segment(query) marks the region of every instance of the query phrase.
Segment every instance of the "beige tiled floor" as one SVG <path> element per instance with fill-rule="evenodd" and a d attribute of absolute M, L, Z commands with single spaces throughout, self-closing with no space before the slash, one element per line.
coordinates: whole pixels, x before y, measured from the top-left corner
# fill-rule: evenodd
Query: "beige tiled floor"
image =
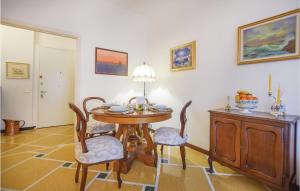
<path fill-rule="evenodd" d="M 42 191 L 74 191 L 79 190 L 79 184 L 75 183 L 74 179 L 76 164 L 74 160 L 73 126 L 61 126 L 20 132 L 21 134 L 10 137 L 1 136 L 1 190 L 19 190 Z M 217 163 L 214 163 L 216 174 L 209 174 L 204 170 L 208 165 L 206 156 L 194 150 L 187 148 L 187 169 L 182 171 L 180 153 L 178 148 L 171 148 L 165 147 L 163 158 L 165 163 L 159 163 L 158 169 L 147 166 L 136 160 L 128 174 L 122 174 L 123 183 L 121 189 L 117 188 L 116 177 L 115 173 L 111 171 L 113 164 L 110 165 L 110 170 L 106 171 L 105 165 L 90 166 L 89 170 L 86 190 L 91 191 L 101 190 L 110 191 L 114 190 L 133 191 L 149 191 L 157 189 L 159 191 L 191 191 L 196 190 L 207 191 L 211 190 L 222 191 L 256 191 L 267 190 L 265 186 L 254 180 L 239 174 Z M 67 163 L 70 163 L 69 166 L 62 166 Z M 97 177 L 104 174 L 104 177 Z"/>

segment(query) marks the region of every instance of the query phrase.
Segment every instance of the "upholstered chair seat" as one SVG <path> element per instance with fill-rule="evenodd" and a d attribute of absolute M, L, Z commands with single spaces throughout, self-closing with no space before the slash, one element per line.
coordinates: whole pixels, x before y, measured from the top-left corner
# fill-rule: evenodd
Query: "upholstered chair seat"
<path fill-rule="evenodd" d="M 180 136 L 180 130 L 172 127 L 161 127 L 155 131 L 154 136 L 154 143 L 161 145 L 179 146 L 185 144 L 187 141 L 188 137 L 186 133 L 185 133 L 183 137 Z"/>
<path fill-rule="evenodd" d="M 114 131 L 116 130 L 116 128 L 115 124 L 111 124 L 98 121 L 97 121 L 90 117 L 90 119 L 87 123 L 87 133 L 90 134 L 98 134 Z"/>
<path fill-rule="evenodd" d="M 84 153 L 82 151 L 82 147 L 80 142 L 76 143 L 75 149 L 75 153 L 76 161 L 77 159 L 80 163 L 89 164 L 97 163 L 105 161 L 118 160 L 123 158 L 124 157 L 123 152 L 123 146 L 119 140 L 111 136 L 97 136 L 99 137 L 89 138 L 91 139 L 86 139 L 86 144 L 88 152 Z"/>

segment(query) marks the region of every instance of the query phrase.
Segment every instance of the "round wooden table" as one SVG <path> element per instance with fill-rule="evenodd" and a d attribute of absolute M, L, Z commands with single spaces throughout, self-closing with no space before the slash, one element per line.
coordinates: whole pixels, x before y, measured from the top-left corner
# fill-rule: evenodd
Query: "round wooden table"
<path fill-rule="evenodd" d="M 97 108 L 92 111 L 93 117 L 95 120 L 108 123 L 119 124 L 119 127 L 116 134 L 116 138 L 120 139 L 122 137 L 123 141 L 123 145 L 127 147 L 124 162 L 122 166 L 122 173 L 126 173 L 130 170 L 133 160 L 137 159 L 143 162 L 147 165 L 151 166 L 155 166 L 154 163 L 155 158 L 153 153 L 154 149 L 154 145 L 151 137 L 149 133 L 149 123 L 161 122 L 170 119 L 172 116 L 172 110 L 163 112 L 146 110 L 144 111 L 134 111 L 131 113 L 121 114 L 123 113 L 113 113 L 108 111 L 108 110 Z M 118 162 L 114 164 L 114 169 L 117 169 Z M 142 131 L 139 132 L 140 125 L 142 127 Z M 139 136 L 134 133 L 138 132 Z M 128 142 L 130 143 L 127 148 Z"/>

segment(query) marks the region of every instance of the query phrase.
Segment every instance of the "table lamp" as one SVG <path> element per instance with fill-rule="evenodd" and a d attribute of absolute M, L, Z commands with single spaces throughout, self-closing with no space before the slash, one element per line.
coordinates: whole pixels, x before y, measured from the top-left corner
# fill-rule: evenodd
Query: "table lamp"
<path fill-rule="evenodd" d="M 143 82 L 144 86 L 144 97 L 146 97 L 146 82 L 151 82 L 155 81 L 156 77 L 155 73 L 152 67 L 148 65 L 147 66 L 145 62 L 141 65 L 139 65 L 134 69 L 132 77 L 133 77 L 133 81 L 139 82 Z"/>

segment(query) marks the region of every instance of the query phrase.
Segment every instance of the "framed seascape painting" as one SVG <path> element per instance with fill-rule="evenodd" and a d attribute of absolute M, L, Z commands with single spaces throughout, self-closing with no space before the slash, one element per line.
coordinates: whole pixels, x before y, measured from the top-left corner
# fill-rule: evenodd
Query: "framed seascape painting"
<path fill-rule="evenodd" d="M 172 48 L 170 52 L 171 71 L 178 71 L 187 70 L 191 70 L 196 68 L 196 41 L 194 41 L 189 43 Z"/>
<path fill-rule="evenodd" d="M 8 79 L 29 79 L 29 64 L 23 63 L 7 62 L 6 65 L 6 75 Z"/>
<path fill-rule="evenodd" d="M 283 60 L 300 58 L 300 50 L 299 52 L 300 44 L 300 8 L 292 11 L 285 13 L 269 18 L 253 23 L 242 26 L 238 28 L 238 64 L 247 64 L 263 62 L 276 61 Z"/>
<path fill-rule="evenodd" d="M 128 53 L 124 52 L 117 51 L 100 48 L 96 48 L 95 55 L 95 73 L 98 74 L 116 75 L 123 76 L 127 76 L 128 74 Z"/>

